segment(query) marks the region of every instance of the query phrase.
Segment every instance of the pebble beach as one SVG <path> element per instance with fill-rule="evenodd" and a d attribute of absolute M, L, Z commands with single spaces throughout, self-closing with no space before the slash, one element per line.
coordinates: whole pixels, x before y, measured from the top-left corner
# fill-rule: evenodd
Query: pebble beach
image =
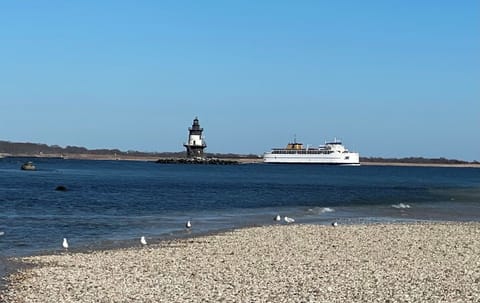
<path fill-rule="evenodd" d="M 159 244 L 120 249 L 27 257 L 18 261 L 32 265 L 8 276 L 6 289 L 0 295 L 0 302 L 231 302 L 480 302 L 480 223 L 405 223 L 327 226 L 323 225 L 281 225 L 247 228 L 211 235 L 163 242 Z"/>

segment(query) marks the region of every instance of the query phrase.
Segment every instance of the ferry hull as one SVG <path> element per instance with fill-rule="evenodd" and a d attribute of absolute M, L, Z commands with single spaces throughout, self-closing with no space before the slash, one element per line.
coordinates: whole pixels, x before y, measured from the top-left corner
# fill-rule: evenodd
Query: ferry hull
<path fill-rule="evenodd" d="M 346 153 L 326 155 L 316 155 L 294 154 L 280 154 L 264 153 L 264 163 L 294 164 L 313 164 L 336 165 L 349 165 L 356 166 L 360 165 L 358 153 Z"/>

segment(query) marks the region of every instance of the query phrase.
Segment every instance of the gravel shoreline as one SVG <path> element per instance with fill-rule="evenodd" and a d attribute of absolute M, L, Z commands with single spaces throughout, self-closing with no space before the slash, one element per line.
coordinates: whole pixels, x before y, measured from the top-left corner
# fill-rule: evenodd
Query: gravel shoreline
<path fill-rule="evenodd" d="M 9 276 L 8 288 L 0 295 L 0 302 L 243 302 L 480 302 L 480 223 L 442 223 L 381 224 L 328 226 L 320 225 L 285 225 L 247 228 L 207 236 L 169 241 L 144 247 L 21 258 L 22 263 L 35 264 Z"/>

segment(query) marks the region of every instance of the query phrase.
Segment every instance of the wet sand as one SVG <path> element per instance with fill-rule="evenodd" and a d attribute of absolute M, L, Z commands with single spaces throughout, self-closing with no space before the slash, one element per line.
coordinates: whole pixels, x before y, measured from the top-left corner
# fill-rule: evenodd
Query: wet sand
<path fill-rule="evenodd" d="M 0 293 L 4 292 L 7 288 L 8 287 L 7 278 L 8 276 L 16 273 L 20 271 L 24 270 L 28 268 L 27 264 L 23 263 L 17 259 L 13 259 L 5 257 L 0 257 Z M 0 299 L 1 299 L 1 295 L 0 294 Z"/>
<path fill-rule="evenodd" d="M 344 225 L 336 227 L 320 225 L 288 225 L 246 228 L 217 234 L 188 239 L 180 239 L 147 246 L 85 253 L 71 253 L 23 258 L 23 262 L 36 265 L 10 276 L 9 288 L 0 296 L 0 301 L 13 302 L 251 302 L 480 302 L 480 223 L 456 223 L 431 223 Z"/>

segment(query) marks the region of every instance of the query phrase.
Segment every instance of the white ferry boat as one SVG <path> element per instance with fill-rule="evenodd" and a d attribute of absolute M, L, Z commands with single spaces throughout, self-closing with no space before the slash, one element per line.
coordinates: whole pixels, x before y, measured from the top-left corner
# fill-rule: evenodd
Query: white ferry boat
<path fill-rule="evenodd" d="M 360 165 L 359 157 L 359 153 L 349 152 L 341 142 L 335 139 L 333 142 L 327 142 L 323 145 L 316 148 L 312 148 L 310 147 L 304 148 L 302 143 L 293 142 L 295 143 L 290 143 L 284 148 L 273 148 L 270 152 L 266 152 L 263 157 L 265 163 L 286 163 L 309 164 L 345 165 Z"/>

